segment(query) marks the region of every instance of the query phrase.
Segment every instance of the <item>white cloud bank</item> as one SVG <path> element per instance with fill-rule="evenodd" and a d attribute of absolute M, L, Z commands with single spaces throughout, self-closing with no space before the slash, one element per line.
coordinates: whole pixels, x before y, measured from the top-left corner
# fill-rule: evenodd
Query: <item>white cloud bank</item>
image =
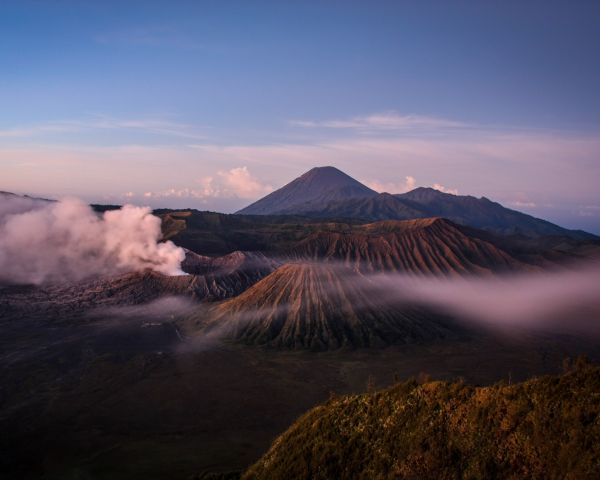
<path fill-rule="evenodd" d="M 434 183 L 431 188 L 432 188 L 441 192 L 450 194 L 454 195 L 458 195 L 458 193 L 459 193 L 457 189 L 448 188 L 438 183 Z"/>
<path fill-rule="evenodd" d="M 417 182 L 414 176 L 406 176 L 404 182 L 382 182 L 374 180 L 363 182 L 369 187 L 377 192 L 381 193 L 385 192 L 393 194 L 405 193 L 415 189 L 417 186 Z M 438 183 L 435 183 L 430 187 L 436 190 L 453 195 L 458 195 L 458 190 L 454 189 L 448 188 Z"/>
<path fill-rule="evenodd" d="M 377 192 L 381 193 L 385 192 L 395 194 L 400 193 L 404 193 L 413 190 L 416 186 L 416 181 L 414 177 L 410 176 L 406 176 L 404 182 L 382 182 L 374 180 L 369 181 L 365 182 L 366 185 Z"/>
<path fill-rule="evenodd" d="M 198 186 L 194 187 L 172 188 L 156 192 L 144 192 L 144 198 L 166 198 L 170 197 L 203 199 L 218 198 L 227 198 L 254 199 L 270 193 L 273 189 L 272 185 L 263 184 L 255 177 L 251 175 L 247 167 L 243 166 L 230 169 L 225 171 L 221 170 L 217 172 L 216 176 L 208 176 L 200 178 L 197 182 Z"/>

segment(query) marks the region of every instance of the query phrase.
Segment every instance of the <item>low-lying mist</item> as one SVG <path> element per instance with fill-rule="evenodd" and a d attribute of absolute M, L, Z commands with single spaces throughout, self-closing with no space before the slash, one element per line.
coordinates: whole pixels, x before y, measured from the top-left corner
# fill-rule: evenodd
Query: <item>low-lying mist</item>
<path fill-rule="evenodd" d="M 71 198 L 56 202 L 23 201 L 21 197 L 5 197 L 0 212 L 0 282 L 12 284 L 40 284 L 48 282 L 75 281 L 94 276 L 107 275 L 150 269 L 168 275 L 182 274 L 180 266 L 185 256 L 184 250 L 169 241 L 161 243 L 161 219 L 151 214 L 150 208 L 127 205 L 118 210 L 108 211 L 99 216 L 89 205 L 78 199 Z"/>
<path fill-rule="evenodd" d="M 394 298 L 436 308 L 465 321 L 510 332 L 521 329 L 600 336 L 600 265 L 595 264 L 568 270 L 481 277 L 421 277 L 398 275 L 380 275 L 371 277 L 382 298 Z"/>
<path fill-rule="evenodd" d="M 488 276 L 454 276 L 442 277 L 405 274 L 377 274 L 363 275 L 343 265 L 336 265 L 316 263 L 314 267 L 320 280 L 319 290 L 331 303 L 349 301 L 356 312 L 416 307 L 447 315 L 468 327 L 482 328 L 517 334 L 527 331 L 552 334 L 567 334 L 600 337 L 600 263 L 554 271 Z M 235 317 L 238 322 L 259 322 L 264 316 L 276 314 L 284 316 L 300 308 L 298 304 L 279 303 L 276 308 L 268 302 L 269 296 L 265 296 L 265 305 L 251 305 L 248 309 L 236 310 Z M 219 324 L 211 323 L 209 330 L 218 331 L 227 331 L 228 316 L 220 315 Z M 302 295 L 302 302 L 313 302 L 312 296 Z M 336 272 L 335 276 L 329 275 L 332 269 Z"/>
<path fill-rule="evenodd" d="M 146 303 L 134 305 L 103 307 L 92 310 L 87 314 L 91 318 L 104 318 L 121 320 L 122 319 L 143 319 L 147 321 L 156 320 L 169 320 L 188 315 L 202 307 L 195 303 L 190 299 L 185 297 L 168 295 L 158 299 L 150 301 Z"/>

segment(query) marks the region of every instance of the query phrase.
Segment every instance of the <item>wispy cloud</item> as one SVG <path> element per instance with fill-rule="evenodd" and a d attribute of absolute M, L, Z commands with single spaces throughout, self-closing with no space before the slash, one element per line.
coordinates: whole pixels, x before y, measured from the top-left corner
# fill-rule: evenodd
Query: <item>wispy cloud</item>
<path fill-rule="evenodd" d="M 367 132 L 376 131 L 388 131 L 418 129 L 435 129 L 464 128 L 469 126 L 468 124 L 461 122 L 438 117 L 421 115 L 405 115 L 392 111 L 387 112 L 377 113 L 364 116 L 356 116 L 352 118 L 320 121 L 304 120 L 293 120 L 289 123 L 297 127 L 311 128 L 348 129 Z"/>
<path fill-rule="evenodd" d="M 46 134 L 72 132 L 76 130 L 74 126 L 61 123 L 47 123 L 49 124 L 44 124 L 11 128 L 0 130 L 0 138 L 16 138 L 31 137 Z"/>
<path fill-rule="evenodd" d="M 205 140 L 206 136 L 198 132 L 199 127 L 187 124 L 157 119 L 119 119 L 107 117 L 102 117 L 97 120 L 89 122 L 77 122 L 84 128 L 109 129 L 122 129 L 137 130 L 153 134 L 172 136 L 195 140 Z"/>
<path fill-rule="evenodd" d="M 104 130 L 118 130 L 136 132 L 142 132 L 148 134 L 175 137 L 191 140 L 205 140 L 206 136 L 199 131 L 200 127 L 183 123 L 154 118 L 140 118 L 122 119 L 105 116 L 98 116 L 87 119 L 56 121 L 33 125 L 16 127 L 0 130 L 0 138 L 31 138 L 43 136 L 69 134 L 80 132 Z"/>
<path fill-rule="evenodd" d="M 94 39 L 98 44 L 107 45 L 120 45 L 144 47 L 167 47 L 191 50 L 203 49 L 203 45 L 197 41 L 189 34 L 185 34 L 181 29 L 171 25 L 155 25 L 151 26 L 139 26 L 101 33 L 95 36 Z"/>
<path fill-rule="evenodd" d="M 509 205 L 518 208 L 536 208 L 537 204 L 534 202 L 530 201 L 518 200 L 513 200 L 515 201 L 510 201 L 506 203 Z"/>
<path fill-rule="evenodd" d="M 599 217 L 600 215 L 600 205 L 581 205 L 578 212 L 578 216 L 583 217 Z"/>

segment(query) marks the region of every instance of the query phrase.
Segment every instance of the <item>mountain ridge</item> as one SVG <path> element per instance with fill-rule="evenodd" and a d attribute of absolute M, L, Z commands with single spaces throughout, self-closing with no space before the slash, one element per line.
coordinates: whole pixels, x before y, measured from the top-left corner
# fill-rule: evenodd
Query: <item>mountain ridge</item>
<path fill-rule="evenodd" d="M 522 234 L 528 236 L 555 236 L 568 235 L 583 239 L 592 239 L 597 237 L 581 230 L 569 230 L 542 219 L 506 207 L 485 197 L 478 198 L 470 195 L 455 195 L 447 193 L 428 187 L 419 187 L 411 191 L 393 196 L 408 203 L 416 208 L 420 208 L 426 216 L 441 216 L 460 224 L 504 234 Z"/>
<path fill-rule="evenodd" d="M 400 272 L 416 274 L 452 275 L 473 274 L 486 274 L 503 271 L 522 271 L 535 270 L 534 266 L 522 262 L 491 243 L 473 236 L 466 235 L 459 226 L 444 218 L 436 217 L 427 219 L 381 221 L 352 227 L 346 231 L 326 231 L 314 232 L 295 245 L 287 252 L 287 256 L 295 260 L 304 260 L 330 262 L 340 262 L 357 270 L 369 272 Z"/>
<path fill-rule="evenodd" d="M 490 231 L 502 235 L 521 235 L 529 237 L 563 236 L 580 240 L 598 240 L 597 236 L 581 230 L 571 230 L 561 227 L 550 222 L 506 207 L 485 197 L 480 198 L 450 194 L 426 187 L 419 187 L 409 192 L 397 194 L 387 193 L 377 193 L 334 167 L 315 167 L 286 185 L 235 213 L 243 215 L 300 215 L 312 218 L 357 220 L 364 221 L 391 220 L 404 220 L 429 217 L 442 217 L 447 218 L 458 224 Z"/>

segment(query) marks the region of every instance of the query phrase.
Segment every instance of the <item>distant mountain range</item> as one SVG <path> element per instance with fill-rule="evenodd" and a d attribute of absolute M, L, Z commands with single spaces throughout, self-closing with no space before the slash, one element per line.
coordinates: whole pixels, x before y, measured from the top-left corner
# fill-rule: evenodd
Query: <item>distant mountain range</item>
<path fill-rule="evenodd" d="M 456 223 L 505 235 L 518 235 L 530 237 L 553 236 L 563 236 L 581 240 L 589 240 L 597 238 L 593 235 L 579 230 L 569 230 L 541 219 L 505 207 L 484 197 L 462 196 L 449 194 L 430 188 L 419 188 L 403 194 L 377 193 L 334 167 L 316 167 L 279 189 L 236 213 L 247 215 L 300 215 L 313 218 L 334 219 L 349 219 L 365 221 L 390 220 L 402 220 L 432 217 L 444 217 Z"/>
<path fill-rule="evenodd" d="M 223 226 L 243 222 L 239 216 L 256 216 L 251 223 L 257 224 L 276 224 L 296 222 L 306 224 L 327 221 L 359 223 L 366 223 L 384 220 L 409 220 L 422 218 L 441 217 L 460 225 L 514 238 L 533 239 L 553 237 L 566 239 L 579 242 L 598 241 L 599 237 L 584 231 L 566 229 L 550 222 L 506 207 L 485 197 L 478 198 L 470 196 L 448 194 L 431 188 L 420 187 L 404 194 L 378 193 L 333 166 L 313 168 L 284 186 L 242 209 L 228 219 L 218 214 L 205 226 L 214 227 L 213 220 L 223 221 Z M 159 209 L 154 212 L 161 216 L 169 230 L 177 230 L 187 222 L 182 218 L 183 212 L 171 217 L 175 211 L 168 209 Z M 0 199 L 20 200 L 25 210 L 30 204 L 53 201 L 36 197 L 22 196 L 0 191 Z M 119 205 L 94 205 L 93 209 L 99 212 L 119 208 Z M 257 245 L 245 245 L 242 250 L 262 249 Z M 268 218 L 259 221 L 258 216 Z M 195 223 L 199 220 L 190 218 Z"/>

